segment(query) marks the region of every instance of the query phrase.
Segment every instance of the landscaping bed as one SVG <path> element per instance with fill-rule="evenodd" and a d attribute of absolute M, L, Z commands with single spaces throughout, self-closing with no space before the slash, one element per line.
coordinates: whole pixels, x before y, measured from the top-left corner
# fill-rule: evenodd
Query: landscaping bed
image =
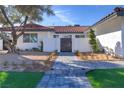
<path fill-rule="evenodd" d="M 16 71 L 20 72 L 24 71 L 37 72 L 43 72 L 50 69 L 51 68 L 54 61 L 57 57 L 57 54 L 54 52 L 50 53 L 34 52 L 26 52 L 22 53 L 20 55 L 16 54 L 12 54 L 0 55 L 0 71 Z"/>
<path fill-rule="evenodd" d="M 124 59 L 120 58 L 114 57 L 113 56 L 102 53 L 82 53 L 78 52 L 74 54 L 78 55 L 76 56 L 79 58 L 83 60 L 96 61 L 122 61 Z"/>
<path fill-rule="evenodd" d="M 43 73 L 39 72 L 0 72 L 0 87 L 3 88 L 35 88 L 43 76 Z"/>
<path fill-rule="evenodd" d="M 119 68 L 117 69 L 98 69 L 91 71 L 88 72 L 87 75 L 88 78 L 92 86 L 92 87 L 99 88 L 124 88 L 124 68 Z"/>
<path fill-rule="evenodd" d="M 57 57 L 57 53 L 53 52 L 51 53 L 49 53 L 49 55 L 46 60 L 45 60 L 42 62 L 35 62 L 30 65 L 32 66 L 28 65 L 27 66 L 25 69 L 25 71 L 39 71 L 37 72 L 42 71 L 44 71 L 42 72 L 50 70 L 53 65 L 54 61 Z"/>

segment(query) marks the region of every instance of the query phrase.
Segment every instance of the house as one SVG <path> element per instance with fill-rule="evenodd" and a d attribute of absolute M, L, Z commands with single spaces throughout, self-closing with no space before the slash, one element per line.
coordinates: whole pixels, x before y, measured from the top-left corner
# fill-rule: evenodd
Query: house
<path fill-rule="evenodd" d="M 38 48 L 44 51 L 49 52 L 56 50 L 59 52 L 74 52 L 78 50 L 78 51 L 83 52 L 88 52 L 92 51 L 87 35 L 91 28 L 92 29 L 95 31 L 96 37 L 97 38 L 101 49 L 103 49 L 106 51 L 113 53 L 117 56 L 124 57 L 124 8 L 118 7 L 113 10 L 115 11 L 110 14 L 109 14 L 91 26 L 81 26 L 77 25 L 71 26 L 43 26 L 36 24 L 27 24 L 25 30 L 25 34 L 18 39 L 17 47 L 20 49 L 25 50 L 27 49 Z M 11 28 L 0 28 L 1 31 L 4 31 L 9 34 L 11 32 Z M 108 51 L 109 50 L 111 51 Z"/>
<path fill-rule="evenodd" d="M 91 51 L 90 44 L 89 46 L 87 35 L 86 37 L 86 32 L 89 27 L 90 26 L 81 26 L 77 25 L 73 26 L 48 26 L 50 27 L 43 26 L 36 24 L 27 24 L 25 27 L 25 34 L 23 36 L 19 37 L 17 44 L 17 48 L 22 49 L 20 50 L 25 50 L 29 49 L 38 48 L 42 50 L 42 51 L 49 52 L 57 50 L 59 52 L 74 52 L 78 50 L 82 52 L 87 52 Z M 1 31 L 7 32 L 8 36 L 11 31 L 11 28 L 1 28 Z"/>
<path fill-rule="evenodd" d="M 99 21 L 93 25 L 92 26 L 91 28 L 95 31 L 95 33 L 100 45 L 101 45 L 101 49 L 102 48 L 106 51 L 110 50 L 109 51 L 111 52 L 112 50 L 116 56 L 124 57 L 124 8 L 118 7 L 116 7 L 112 13 L 107 15 L 107 16 L 103 18 Z"/>

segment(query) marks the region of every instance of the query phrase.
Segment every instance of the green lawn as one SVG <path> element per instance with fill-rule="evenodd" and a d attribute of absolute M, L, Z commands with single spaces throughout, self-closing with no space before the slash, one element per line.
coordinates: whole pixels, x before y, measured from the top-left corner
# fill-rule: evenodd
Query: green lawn
<path fill-rule="evenodd" d="M 93 87 L 100 88 L 124 88 L 124 68 L 119 68 L 121 69 L 108 69 L 104 70 L 106 69 L 100 69 L 102 70 L 98 69 L 93 71 L 88 72 L 87 74 L 88 78 L 90 81 Z"/>
<path fill-rule="evenodd" d="M 5 88 L 31 88 L 36 87 L 37 83 L 38 83 L 43 75 L 43 73 L 39 72 L 0 72 L 0 87 Z"/>

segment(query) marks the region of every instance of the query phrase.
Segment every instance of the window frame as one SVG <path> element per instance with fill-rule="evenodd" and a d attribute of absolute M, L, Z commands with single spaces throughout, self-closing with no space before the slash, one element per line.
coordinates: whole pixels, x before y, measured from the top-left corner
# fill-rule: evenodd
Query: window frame
<path fill-rule="evenodd" d="M 85 38 L 85 35 L 75 35 L 75 38 Z"/>
<path fill-rule="evenodd" d="M 53 38 L 59 38 L 59 35 L 53 35 Z"/>
<path fill-rule="evenodd" d="M 25 33 L 23 36 L 23 43 L 37 43 L 38 41 L 38 34 L 36 33 Z M 33 42 L 32 37 L 33 35 L 36 36 L 36 40 L 37 41 Z M 30 39 L 26 41 L 25 39 L 25 35 L 28 35 L 28 37 L 26 38 Z"/>

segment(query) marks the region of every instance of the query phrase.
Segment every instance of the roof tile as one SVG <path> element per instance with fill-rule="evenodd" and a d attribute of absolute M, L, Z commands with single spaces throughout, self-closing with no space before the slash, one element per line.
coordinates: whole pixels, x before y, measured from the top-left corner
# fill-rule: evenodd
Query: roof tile
<path fill-rule="evenodd" d="M 58 33 L 81 33 L 86 31 L 89 27 L 90 26 L 54 26 L 55 32 Z"/>
<path fill-rule="evenodd" d="M 88 26 L 52 26 L 54 27 L 49 26 L 49 27 L 36 24 L 26 24 L 25 26 L 25 30 L 28 31 L 55 31 L 57 33 L 81 33 L 85 31 L 90 27 Z M 1 31 L 11 31 L 13 30 L 9 27 L 3 27 L 5 28 L 0 28 Z M 16 26 L 15 29 L 18 29 L 18 26 Z M 22 27 L 19 28 L 22 29 L 23 29 L 23 25 Z"/>

